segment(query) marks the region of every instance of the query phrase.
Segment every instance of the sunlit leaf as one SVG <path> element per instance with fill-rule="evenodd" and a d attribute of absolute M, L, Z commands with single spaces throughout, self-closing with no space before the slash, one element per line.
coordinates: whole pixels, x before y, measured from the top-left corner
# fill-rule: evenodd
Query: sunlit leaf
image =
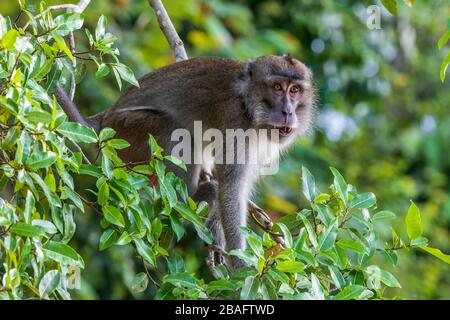
<path fill-rule="evenodd" d="M 407 214 L 405 218 L 405 222 L 406 224 L 408 237 L 412 240 L 417 238 L 422 235 L 423 231 L 423 230 L 420 213 L 419 208 L 414 204 L 416 203 L 412 202 L 408 210 Z"/>

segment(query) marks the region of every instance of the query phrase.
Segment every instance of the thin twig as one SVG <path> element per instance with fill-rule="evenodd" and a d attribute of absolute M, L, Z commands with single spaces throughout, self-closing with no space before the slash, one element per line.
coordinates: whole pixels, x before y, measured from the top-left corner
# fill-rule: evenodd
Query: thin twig
<path fill-rule="evenodd" d="M 160 28 L 168 41 L 171 48 L 175 56 L 176 62 L 181 61 L 189 59 L 185 50 L 183 42 L 179 36 L 164 6 L 160 0 L 148 0 L 149 4 L 155 12 Z"/>
<path fill-rule="evenodd" d="M 89 4 L 92 1 L 90 0 L 80 0 L 77 5 L 77 9 L 73 10 L 76 12 L 83 12 Z"/>
<path fill-rule="evenodd" d="M 69 44 L 70 50 L 73 56 L 73 65 L 76 70 L 77 62 L 77 56 L 74 54 L 76 53 L 75 40 L 73 32 L 69 32 Z M 69 9 L 68 12 L 75 11 L 73 12 L 78 12 L 80 13 L 84 11 L 89 4 L 91 0 L 80 0 L 77 5 L 75 9 Z M 75 93 L 76 85 L 75 72 L 74 72 L 71 77 L 71 85 L 69 95 L 69 96 L 72 102 L 73 101 Z"/>
<path fill-rule="evenodd" d="M 7 234 L 10 229 L 12 225 L 8 226 L 7 228 L 0 232 L 0 237 L 5 235 L 6 234 Z"/>
<path fill-rule="evenodd" d="M 65 89 L 60 86 L 57 86 L 55 93 L 54 93 L 57 100 L 62 109 L 64 110 L 68 117 L 70 121 L 77 122 L 83 125 L 88 126 L 87 122 L 83 119 L 79 113 L 77 108 L 67 94 L 65 90 Z"/>
<path fill-rule="evenodd" d="M 143 266 L 144 266 L 145 272 L 147 276 L 157 288 L 160 288 L 160 284 L 155 281 L 157 280 L 154 280 L 154 279 L 150 274 L 147 267 L 145 262 L 143 258 L 142 260 Z"/>

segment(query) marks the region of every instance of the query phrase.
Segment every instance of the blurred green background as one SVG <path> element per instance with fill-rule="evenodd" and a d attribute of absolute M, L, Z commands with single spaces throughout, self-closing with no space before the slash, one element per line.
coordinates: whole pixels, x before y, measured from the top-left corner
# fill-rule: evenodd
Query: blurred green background
<path fill-rule="evenodd" d="M 303 164 L 315 175 L 322 190 L 326 189 L 331 182 L 328 166 L 337 167 L 349 182 L 362 191 L 371 191 L 377 195 L 379 208 L 394 211 L 398 216 L 396 223 L 404 234 L 403 219 L 411 199 L 421 208 L 425 232 L 431 244 L 445 252 L 450 253 L 450 79 L 443 85 L 439 79 L 439 68 L 448 48 L 439 51 L 436 42 L 449 25 L 450 7 L 447 0 L 419 1 L 411 8 L 399 3 L 399 17 L 392 16 L 375 0 L 349 1 L 317 0 L 165 0 L 165 5 L 191 56 L 225 56 L 243 60 L 261 55 L 290 53 L 310 66 L 315 73 L 319 99 L 315 133 L 303 139 L 284 157 L 279 174 L 262 179 L 256 196 L 258 205 L 277 216 L 294 213 L 306 204 L 300 192 L 300 169 Z M 138 77 L 156 68 L 174 62 L 167 43 L 146 0 L 93 0 L 85 12 L 85 23 L 93 30 L 101 13 L 108 17 L 110 31 L 117 36 L 122 61 L 132 67 Z M 129 289 L 134 273 L 141 271 L 142 265 L 135 262 L 131 249 L 115 247 L 98 253 L 98 241 L 101 231 L 97 217 L 88 212 L 78 217 L 75 245 L 87 263 L 87 268 L 82 274 L 82 289 L 73 292 L 74 298 L 145 298 L 145 294 L 132 294 Z M 397 269 L 386 266 L 401 282 L 403 289 L 389 289 L 386 295 L 417 299 L 450 299 L 450 267 L 435 258 L 417 251 L 401 252 Z M 87 65 L 88 72 L 78 87 L 76 101 L 83 114 L 88 115 L 104 110 L 114 102 L 120 93 L 112 76 L 96 81 L 94 65 Z M 175 248 L 186 260 L 188 270 L 209 277 L 202 261 L 207 253 L 200 240 L 186 238 Z M 378 4 L 382 12 L 380 30 L 369 30 L 366 25 L 367 6 Z M 0 4 L 0 14 L 15 17 L 18 7 L 15 0 L 2 0 Z M 79 52 L 87 40 L 84 34 L 76 34 Z M 383 234 L 388 238 L 392 230 L 380 224 Z M 89 181 L 78 181 L 79 188 L 89 188 Z M 77 2 L 48 0 L 48 4 Z"/>

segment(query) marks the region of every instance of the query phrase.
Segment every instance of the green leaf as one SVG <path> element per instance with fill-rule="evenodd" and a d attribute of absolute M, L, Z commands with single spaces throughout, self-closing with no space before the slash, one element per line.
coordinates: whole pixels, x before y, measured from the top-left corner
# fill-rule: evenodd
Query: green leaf
<path fill-rule="evenodd" d="M 217 290 L 220 291 L 233 291 L 235 290 L 233 285 L 229 280 L 223 279 L 218 279 L 220 280 L 215 280 L 208 283 L 208 292 L 212 292 Z"/>
<path fill-rule="evenodd" d="M 403 0 L 403 1 L 407 6 L 411 7 L 415 4 L 416 0 Z"/>
<path fill-rule="evenodd" d="M 323 300 L 325 299 L 323 289 L 317 277 L 314 273 L 311 273 L 311 293 L 314 299 L 319 300 Z"/>
<path fill-rule="evenodd" d="M 396 15 L 398 14 L 397 1 L 398 0 L 381 0 L 382 3 L 385 7 L 391 14 Z"/>
<path fill-rule="evenodd" d="M 312 244 L 314 248 L 318 248 L 318 244 L 316 235 L 315 231 L 310 222 L 304 215 L 299 215 L 301 219 L 303 222 L 308 234 L 309 239 Z"/>
<path fill-rule="evenodd" d="M 443 261 L 448 264 L 450 264 L 450 255 L 449 255 L 442 253 L 442 251 L 436 248 L 421 246 L 420 248 L 425 251 Z"/>
<path fill-rule="evenodd" d="M 302 262 L 298 261 L 282 261 L 284 262 L 280 262 L 276 265 L 276 269 L 283 272 L 292 273 L 301 273 L 304 269 L 305 265 Z"/>
<path fill-rule="evenodd" d="M 99 140 L 102 142 L 106 140 L 108 140 L 112 138 L 116 135 L 116 131 L 114 129 L 110 128 L 105 128 L 101 130 L 99 136 Z"/>
<path fill-rule="evenodd" d="M 137 87 L 139 87 L 139 84 L 134 75 L 133 71 L 127 66 L 123 64 L 119 63 L 112 65 L 112 68 L 117 71 L 121 78 L 127 82 Z"/>
<path fill-rule="evenodd" d="M 303 193 L 307 199 L 311 202 L 312 202 L 319 193 L 316 186 L 314 177 L 311 173 L 306 167 L 302 167 L 302 187 Z"/>
<path fill-rule="evenodd" d="M 36 153 L 29 157 L 25 164 L 32 170 L 36 170 L 49 167 L 54 163 L 56 159 L 56 154 L 53 152 L 50 151 L 46 152 L 42 152 Z"/>
<path fill-rule="evenodd" d="M 334 297 L 335 300 L 349 300 L 353 299 L 358 298 L 361 293 L 365 290 L 365 287 L 360 285 L 349 285 L 344 288 L 336 295 Z"/>
<path fill-rule="evenodd" d="M 150 134 L 149 135 L 148 144 L 150 152 L 150 154 L 154 156 L 158 159 L 162 159 L 163 158 L 162 155 L 163 150 L 158 144 L 155 138 Z"/>
<path fill-rule="evenodd" d="M 134 241 L 138 254 L 147 262 L 152 266 L 155 267 L 156 265 L 156 259 L 155 254 L 151 248 L 141 239 L 137 239 L 135 240 Z"/>
<path fill-rule="evenodd" d="M 28 224 L 30 224 L 32 219 L 33 211 L 35 204 L 35 199 L 32 192 L 29 190 L 27 190 L 27 192 L 25 204 L 24 213 L 23 212 L 25 222 Z"/>
<path fill-rule="evenodd" d="M 392 212 L 387 210 L 383 210 L 381 211 L 376 213 L 372 218 L 373 221 L 386 221 L 396 219 L 396 217 L 395 213 Z"/>
<path fill-rule="evenodd" d="M 69 245 L 59 242 L 49 240 L 43 247 L 44 254 L 49 258 L 53 260 L 62 264 L 71 265 L 76 265 L 84 269 L 84 262 L 80 255 L 71 247 Z"/>
<path fill-rule="evenodd" d="M 81 164 L 79 168 L 79 173 L 82 174 L 92 176 L 98 178 L 102 177 L 102 173 L 101 169 L 94 165 Z"/>
<path fill-rule="evenodd" d="M 57 207 L 61 207 L 61 204 L 59 199 L 56 194 L 52 191 L 50 189 L 40 176 L 34 172 L 29 172 L 29 174 L 32 178 L 40 187 L 43 191 L 48 201 L 51 205 L 52 206 Z"/>
<path fill-rule="evenodd" d="M 264 251 L 262 245 L 261 240 L 256 238 L 253 236 L 248 236 L 247 238 L 247 242 L 249 246 L 252 250 L 255 255 L 260 257 L 263 256 L 264 256 Z"/>
<path fill-rule="evenodd" d="M 343 249 L 349 250 L 355 252 L 359 254 L 363 254 L 366 253 L 366 250 L 363 244 L 360 243 L 353 240 L 345 239 L 341 239 L 343 240 L 340 240 L 335 244 L 339 247 Z"/>
<path fill-rule="evenodd" d="M 331 250 L 331 249 L 334 245 L 335 240 L 336 240 L 338 229 L 338 224 L 336 219 L 334 223 L 330 224 L 326 229 L 322 231 L 319 237 L 319 251 L 325 252 Z"/>
<path fill-rule="evenodd" d="M 116 245 L 125 245 L 129 244 L 132 240 L 131 236 L 127 233 L 129 232 L 124 231 L 119 238 L 116 243 Z"/>
<path fill-rule="evenodd" d="M 282 223 L 278 221 L 276 225 L 279 227 L 283 234 L 286 247 L 290 248 L 294 245 L 293 244 L 292 234 L 285 224 Z"/>
<path fill-rule="evenodd" d="M 314 203 L 321 203 L 325 201 L 329 201 L 331 197 L 329 194 L 325 193 L 322 193 L 318 195 L 314 198 Z"/>
<path fill-rule="evenodd" d="M 97 79 L 103 78 L 104 77 L 109 74 L 109 67 L 105 64 L 103 63 L 99 65 L 95 75 Z"/>
<path fill-rule="evenodd" d="M 97 23 L 97 25 L 95 31 L 95 38 L 98 42 L 101 38 L 103 38 L 105 34 L 105 30 L 107 22 L 107 18 L 103 15 L 101 15 Z"/>
<path fill-rule="evenodd" d="M 96 134 L 93 129 L 78 123 L 70 122 L 64 122 L 57 130 L 58 132 L 67 137 L 75 142 L 92 143 L 96 143 L 98 139 Z"/>
<path fill-rule="evenodd" d="M 411 202 L 411 204 L 408 210 L 408 212 L 405 218 L 405 222 L 406 224 L 408 237 L 412 240 L 417 238 L 422 235 L 423 231 L 423 229 L 421 221 L 420 211 L 418 207 L 416 206 L 414 202 Z"/>
<path fill-rule="evenodd" d="M 256 297 L 259 287 L 259 283 L 255 276 L 248 276 L 244 281 L 240 296 L 241 301 L 242 300 L 254 300 Z"/>
<path fill-rule="evenodd" d="M 112 162 L 108 157 L 103 154 L 103 156 L 101 160 L 101 164 L 102 172 L 106 175 L 108 179 L 112 179 L 113 177 L 113 166 Z"/>
<path fill-rule="evenodd" d="M 73 191 L 73 190 L 66 186 L 65 186 L 62 188 L 61 199 L 70 199 L 75 205 L 77 207 L 83 212 L 84 212 L 84 206 L 82 201 L 79 195 Z"/>
<path fill-rule="evenodd" d="M 130 145 L 126 140 L 122 139 L 112 139 L 108 141 L 108 145 L 109 145 L 115 149 L 124 149 L 129 147 Z"/>
<path fill-rule="evenodd" d="M 114 75 L 120 91 L 122 88 L 122 82 L 120 76 L 120 75 L 117 70 L 116 68 L 112 67 L 112 70 Z"/>
<path fill-rule="evenodd" d="M 105 205 L 103 208 L 104 216 L 107 221 L 111 223 L 120 227 L 125 227 L 125 223 L 124 218 L 120 210 L 113 206 L 109 205 Z"/>
<path fill-rule="evenodd" d="M 386 285 L 390 287 L 396 287 L 401 288 L 401 286 L 397 279 L 389 272 L 385 270 L 380 269 L 379 271 L 380 273 L 380 280 Z"/>
<path fill-rule="evenodd" d="M 426 237 L 421 236 L 413 240 L 411 240 L 410 244 L 412 247 L 416 247 L 427 246 L 429 241 L 428 240 Z"/>
<path fill-rule="evenodd" d="M 27 224 L 19 222 L 14 224 L 10 227 L 10 232 L 21 236 L 30 237 L 39 237 L 45 235 L 45 231 L 40 227 L 38 226 L 34 226 Z"/>
<path fill-rule="evenodd" d="M 106 249 L 114 244 L 117 238 L 117 232 L 111 229 L 107 229 L 107 230 L 103 232 L 100 238 L 99 243 L 99 250 L 102 251 Z"/>
<path fill-rule="evenodd" d="M 39 294 L 41 298 L 48 298 L 51 293 L 59 286 L 60 280 L 60 274 L 58 270 L 50 270 L 43 276 L 39 284 Z"/>
<path fill-rule="evenodd" d="M 364 209 L 369 208 L 375 205 L 376 203 L 376 198 L 374 194 L 369 192 L 366 193 L 358 194 L 355 198 L 350 201 L 349 206 L 349 207 L 359 209 Z"/>
<path fill-rule="evenodd" d="M 107 183 L 105 182 L 103 182 L 100 187 L 99 189 L 97 202 L 101 205 L 105 205 L 108 201 L 109 197 L 109 187 Z"/>
<path fill-rule="evenodd" d="M 180 241 L 183 236 L 184 236 L 185 232 L 185 230 L 182 224 L 176 215 L 171 213 L 170 216 L 170 220 L 172 229 L 174 230 L 177 237 L 177 241 Z"/>
<path fill-rule="evenodd" d="M 338 268 L 334 266 L 328 266 L 329 272 L 335 286 L 340 289 L 340 288 L 344 287 L 346 283 L 344 278 L 342 274 Z"/>
<path fill-rule="evenodd" d="M 46 220 L 36 219 L 32 221 L 32 225 L 35 226 L 40 227 L 45 233 L 52 234 L 56 234 L 58 231 L 54 224 L 51 222 Z"/>
<path fill-rule="evenodd" d="M 445 81 L 445 77 L 446 71 L 450 62 L 450 52 L 449 52 L 446 57 L 443 61 L 440 70 L 440 78 L 443 83 Z"/>
<path fill-rule="evenodd" d="M 80 29 L 83 25 L 84 20 L 82 14 L 77 12 L 69 12 L 71 13 L 67 13 L 57 16 L 54 21 L 57 27 L 56 31 L 62 31 L 61 35 L 65 35 L 69 33 L 70 32 Z"/>
<path fill-rule="evenodd" d="M 201 226 L 203 225 L 202 220 L 197 214 L 197 213 L 184 204 L 180 202 L 178 202 L 175 206 L 174 208 L 177 212 L 181 214 L 182 217 L 191 222 L 197 225 Z"/>
<path fill-rule="evenodd" d="M 173 156 L 169 155 L 168 155 L 163 158 L 169 161 L 178 167 L 184 170 L 185 171 L 187 171 L 187 168 L 185 164 L 179 159 Z"/>
<path fill-rule="evenodd" d="M 208 244 L 212 244 L 213 240 L 213 237 L 211 231 L 205 227 L 200 225 L 194 224 L 194 227 L 196 231 L 198 236 L 204 241 Z"/>
<path fill-rule="evenodd" d="M 446 31 L 448 32 L 445 32 L 439 40 L 438 43 L 438 48 L 441 49 L 450 39 L 450 31 Z"/>
<path fill-rule="evenodd" d="M 13 50 L 17 37 L 19 37 L 19 32 L 16 30 L 15 29 L 11 29 L 4 35 L 3 36 L 0 41 L 0 48 L 7 50 Z"/>
<path fill-rule="evenodd" d="M 135 275 L 131 284 L 131 290 L 134 292 L 138 293 L 142 292 L 146 290 L 149 282 L 149 279 L 146 273 L 142 272 Z"/>
<path fill-rule="evenodd" d="M 345 206 L 347 206 L 348 200 L 347 184 L 344 178 L 337 169 L 336 169 L 332 167 L 329 169 L 332 171 L 334 178 L 334 185 L 342 201 L 343 201 Z"/>
<path fill-rule="evenodd" d="M 184 273 L 170 274 L 165 276 L 164 278 L 164 282 L 167 282 L 172 284 L 177 287 L 197 288 L 197 281 L 195 277 L 194 277 L 190 274 L 186 272 L 182 272 Z"/>
<path fill-rule="evenodd" d="M 170 273 L 174 274 L 175 273 L 181 273 L 185 271 L 185 267 L 184 262 L 181 256 L 175 253 L 174 253 L 167 257 L 167 260 L 169 272 Z"/>
<path fill-rule="evenodd" d="M 62 37 L 55 32 L 51 32 L 52 36 L 56 43 L 57 47 L 67 55 L 72 62 L 74 61 L 74 58 L 71 51 L 67 45 L 63 37 Z"/>

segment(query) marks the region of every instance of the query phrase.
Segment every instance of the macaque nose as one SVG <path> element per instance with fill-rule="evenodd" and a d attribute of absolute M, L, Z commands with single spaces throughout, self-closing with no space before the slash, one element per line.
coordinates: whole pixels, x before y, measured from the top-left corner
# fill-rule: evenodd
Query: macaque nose
<path fill-rule="evenodd" d="M 284 107 L 282 111 L 283 117 L 284 115 L 284 120 L 285 124 L 288 124 L 289 120 L 289 117 L 292 116 L 292 109 L 288 106 L 286 107 Z"/>

